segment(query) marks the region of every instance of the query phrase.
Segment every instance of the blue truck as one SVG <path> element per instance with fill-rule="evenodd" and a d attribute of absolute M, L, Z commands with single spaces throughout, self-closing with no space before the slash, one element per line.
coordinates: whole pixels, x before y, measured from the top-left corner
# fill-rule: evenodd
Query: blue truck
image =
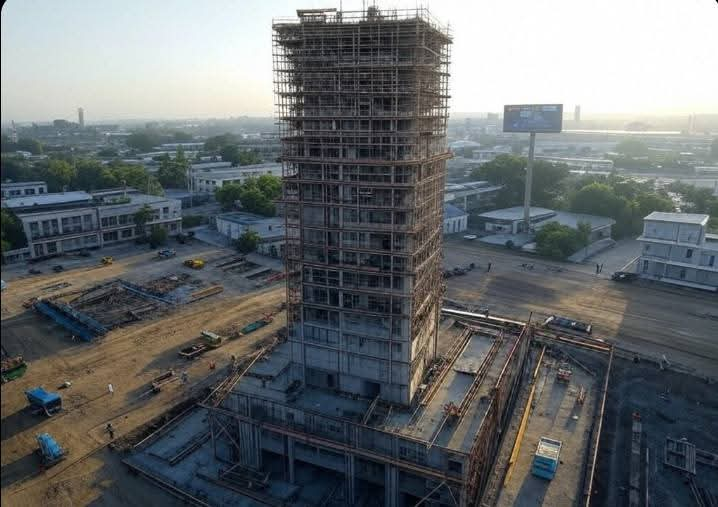
<path fill-rule="evenodd" d="M 27 390 L 25 393 L 31 408 L 35 413 L 44 413 L 49 417 L 62 410 L 62 399 L 59 394 L 46 391 L 43 387 L 39 387 Z"/>
<path fill-rule="evenodd" d="M 43 467 L 47 468 L 66 458 L 66 451 L 47 433 L 43 433 L 36 436 L 39 447 L 38 452 L 41 458 Z"/>
<path fill-rule="evenodd" d="M 531 471 L 533 475 L 549 480 L 553 479 L 557 470 L 562 442 L 545 437 L 541 437 L 538 444 L 534 457 Z"/>

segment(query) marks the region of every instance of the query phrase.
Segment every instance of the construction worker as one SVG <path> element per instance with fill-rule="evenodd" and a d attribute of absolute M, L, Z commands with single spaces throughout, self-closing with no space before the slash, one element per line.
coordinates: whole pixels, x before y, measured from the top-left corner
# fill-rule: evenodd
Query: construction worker
<path fill-rule="evenodd" d="M 109 434 L 111 439 L 114 439 L 114 429 L 112 423 L 107 423 L 106 429 Z"/>
<path fill-rule="evenodd" d="M 188 381 L 188 375 L 187 371 L 183 371 L 181 375 L 181 380 L 182 384 L 186 384 Z"/>

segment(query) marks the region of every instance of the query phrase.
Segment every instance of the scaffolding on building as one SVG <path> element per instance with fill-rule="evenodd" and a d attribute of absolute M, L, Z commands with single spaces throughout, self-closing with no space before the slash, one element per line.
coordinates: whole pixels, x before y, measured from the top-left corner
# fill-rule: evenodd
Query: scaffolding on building
<path fill-rule="evenodd" d="M 289 339 L 301 344 L 324 339 L 305 335 L 304 325 L 313 320 L 323 337 L 326 331 L 337 337 L 321 343 L 343 352 L 350 348 L 346 322 L 349 314 L 366 315 L 381 329 L 372 336 L 382 340 L 382 353 L 363 351 L 364 355 L 386 366 L 387 379 L 372 386 L 384 401 L 409 405 L 428 363 L 435 357 L 442 283 L 441 250 L 445 161 L 450 157 L 446 140 L 449 91 L 450 30 L 436 22 L 425 9 L 381 11 L 374 7 L 361 12 L 344 12 L 331 9 L 299 10 L 298 18 L 274 20 L 273 47 L 275 106 L 282 144 L 283 188 L 287 237 L 286 251 L 288 330 Z M 341 372 L 325 381 L 343 390 Z M 310 371 L 304 375 L 308 382 L 325 382 Z M 314 370 L 301 356 L 297 362 Z"/>

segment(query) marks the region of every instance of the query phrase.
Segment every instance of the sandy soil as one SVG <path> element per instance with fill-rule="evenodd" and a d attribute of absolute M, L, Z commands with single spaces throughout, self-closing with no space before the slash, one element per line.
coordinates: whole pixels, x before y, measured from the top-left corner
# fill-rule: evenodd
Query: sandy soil
<path fill-rule="evenodd" d="M 204 277 L 223 279 L 229 291 L 189 305 L 181 306 L 162 316 L 117 329 L 93 343 L 74 343 L 66 332 L 35 312 L 22 307 L 22 300 L 43 294 L 42 288 L 63 281 L 71 283 L 64 291 L 88 287 L 115 277 L 146 280 L 176 269 L 181 260 L 158 262 L 148 253 L 128 257 L 108 267 L 84 267 L 62 273 L 16 279 L 2 296 L 2 345 L 10 355 L 23 354 L 30 363 L 26 376 L 2 386 L 2 505 L 106 505 L 173 504 L 174 499 L 146 481 L 130 475 L 114 453 L 105 447 L 110 442 L 104 426 L 111 421 L 119 437 L 202 389 L 219 381 L 225 374 L 231 355 L 240 357 L 254 350 L 257 342 L 272 335 L 285 324 L 285 313 L 279 313 L 272 324 L 252 334 L 230 342 L 189 363 L 177 355 L 178 350 L 198 338 L 201 329 L 217 330 L 234 323 L 248 323 L 276 310 L 284 300 L 285 292 L 282 283 L 264 291 L 241 295 L 237 283 L 211 265 L 201 272 Z M 64 410 L 52 418 L 27 413 L 24 390 L 39 385 L 54 391 L 65 380 L 72 381 L 72 387 L 62 391 Z M 67 459 L 43 473 L 38 473 L 39 459 L 33 454 L 36 447 L 35 434 L 48 431 L 69 453 Z M 149 381 L 170 368 L 188 372 L 190 381 L 186 386 L 174 381 L 156 395 L 147 394 Z M 233 252 L 204 245 L 205 255 L 223 256 Z M 114 395 L 109 395 L 107 383 L 113 383 Z"/>

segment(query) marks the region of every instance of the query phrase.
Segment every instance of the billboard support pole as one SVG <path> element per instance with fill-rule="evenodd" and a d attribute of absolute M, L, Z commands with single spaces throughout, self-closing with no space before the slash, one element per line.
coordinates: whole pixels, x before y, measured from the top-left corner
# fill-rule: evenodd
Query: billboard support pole
<path fill-rule="evenodd" d="M 525 231 L 527 235 L 530 233 L 530 211 L 532 187 L 533 171 L 534 153 L 536 133 L 531 131 L 530 136 L 529 152 L 526 173 L 524 204 L 524 217 Z"/>

